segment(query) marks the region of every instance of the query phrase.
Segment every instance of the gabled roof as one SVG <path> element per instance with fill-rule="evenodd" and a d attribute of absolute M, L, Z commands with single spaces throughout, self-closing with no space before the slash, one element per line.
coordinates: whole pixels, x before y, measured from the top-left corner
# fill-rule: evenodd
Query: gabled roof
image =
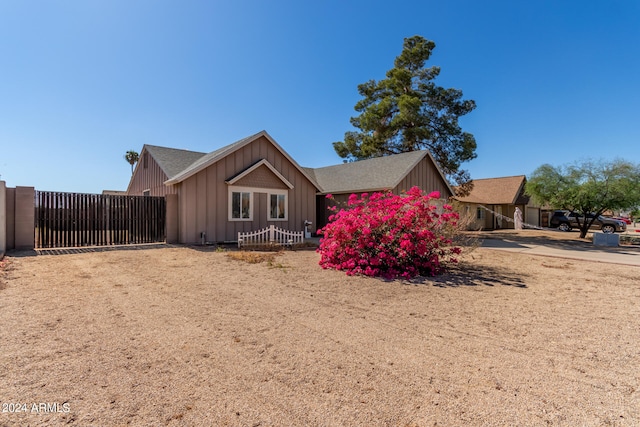
<path fill-rule="evenodd" d="M 524 175 L 517 176 L 481 179 L 472 180 L 473 188 L 471 192 L 468 196 L 460 197 L 455 198 L 461 202 L 487 204 L 506 204 L 527 203 L 523 200 L 519 200 L 519 196 L 521 195 L 526 179 Z"/>
<path fill-rule="evenodd" d="M 265 159 L 262 159 L 251 166 L 234 177 L 226 181 L 226 183 L 232 185 L 239 181 L 264 165 L 268 169 L 286 186 L 290 189 L 293 189 L 294 187 L 280 172 Z"/>
<path fill-rule="evenodd" d="M 179 149 L 176 149 L 145 144 L 142 151 L 146 150 L 154 159 L 167 176 L 170 179 L 207 154 L 205 153 L 197 152 Z"/>
<path fill-rule="evenodd" d="M 379 191 L 395 188 L 411 171 L 416 165 L 426 157 L 430 158 L 453 195 L 454 193 L 444 175 L 431 155 L 427 150 L 415 151 L 347 163 L 315 169 L 306 168 L 309 175 L 314 179 L 322 193 L 346 193 Z"/>
<path fill-rule="evenodd" d="M 155 160 L 167 176 L 166 185 L 178 184 L 261 137 L 265 138 L 311 182 L 321 194 L 336 193 L 346 193 L 380 191 L 394 188 L 424 159 L 428 157 L 453 195 L 455 194 L 437 163 L 429 151 L 421 150 L 319 168 L 303 168 L 285 152 L 265 130 L 208 153 L 204 153 L 149 145 L 143 147 Z M 229 181 L 238 179 L 260 166 L 265 166 L 264 162 L 259 162 Z M 266 166 L 273 171 L 289 188 L 293 186 L 287 181 L 267 162 Z"/>
<path fill-rule="evenodd" d="M 291 158 L 285 150 L 281 147 L 275 141 L 265 130 L 262 131 L 228 145 L 202 156 L 165 182 L 165 184 L 175 184 L 181 182 L 190 177 L 203 170 L 237 150 L 247 145 L 261 137 L 264 137 L 272 143 L 274 147 L 280 151 L 282 155 L 286 158 L 304 175 L 313 183 L 315 182 L 308 176 L 307 171 L 300 166 L 296 161 Z"/>

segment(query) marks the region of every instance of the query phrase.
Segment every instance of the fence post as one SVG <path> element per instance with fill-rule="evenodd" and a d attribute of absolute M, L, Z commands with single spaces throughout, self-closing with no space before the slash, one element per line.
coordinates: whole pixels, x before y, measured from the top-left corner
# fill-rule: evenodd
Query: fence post
<path fill-rule="evenodd" d="M 6 185 L 5 181 L 0 181 L 0 260 L 2 259 L 6 251 L 7 247 L 7 210 Z"/>
<path fill-rule="evenodd" d="M 15 249 L 34 249 L 35 241 L 35 191 L 34 187 L 15 187 Z"/>

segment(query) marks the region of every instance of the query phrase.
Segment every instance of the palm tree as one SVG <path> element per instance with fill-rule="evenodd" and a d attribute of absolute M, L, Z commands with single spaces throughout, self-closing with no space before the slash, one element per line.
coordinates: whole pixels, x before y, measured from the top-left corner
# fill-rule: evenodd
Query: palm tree
<path fill-rule="evenodd" d="M 134 166 L 139 160 L 139 153 L 133 150 L 128 150 L 130 151 L 127 151 L 124 157 L 127 162 L 131 165 L 131 170 L 133 176 Z"/>

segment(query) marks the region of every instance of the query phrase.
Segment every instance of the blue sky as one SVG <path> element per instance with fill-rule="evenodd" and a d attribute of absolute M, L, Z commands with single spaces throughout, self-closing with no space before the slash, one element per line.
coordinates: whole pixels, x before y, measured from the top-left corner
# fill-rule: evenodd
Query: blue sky
<path fill-rule="evenodd" d="M 478 158 L 462 165 L 476 178 L 529 174 L 544 162 L 559 165 L 590 158 L 623 158 L 640 164 L 640 2 L 635 0 L 437 1 L 287 1 L 49 0 L 0 0 L 0 178 L 10 186 L 33 186 L 41 190 L 100 192 L 104 189 L 126 189 L 131 169 L 122 157 L 128 149 L 141 150 L 143 143 L 208 152 L 264 129 L 303 166 L 318 167 L 341 163 L 331 145 L 349 131 L 359 83 L 383 78 L 402 48 L 403 38 L 418 34 L 437 44 L 429 64 L 441 67 L 438 84 L 463 90 L 465 99 L 475 99 L 478 109 L 461 119 L 462 128 L 476 136 Z"/>

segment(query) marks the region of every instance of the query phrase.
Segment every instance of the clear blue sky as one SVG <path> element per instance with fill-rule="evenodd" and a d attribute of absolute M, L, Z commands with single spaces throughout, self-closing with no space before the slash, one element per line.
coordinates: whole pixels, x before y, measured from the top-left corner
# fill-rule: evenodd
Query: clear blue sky
<path fill-rule="evenodd" d="M 463 129 L 476 135 L 478 158 L 462 166 L 475 178 L 529 174 L 543 163 L 564 164 L 590 157 L 608 159 L 619 157 L 640 163 L 640 0 L 505 0 L 329 1 L 63 0 L 0 0 L 0 176 L 9 186 L 24 185 L 43 190 L 100 192 L 104 189 L 126 189 L 131 169 L 122 157 L 128 149 L 140 151 L 144 143 L 208 152 L 264 129 L 303 166 L 318 167 L 342 162 L 331 146 L 349 131 L 359 83 L 383 78 L 402 48 L 403 38 L 418 34 L 437 43 L 429 65 L 441 66 L 440 85 L 462 89 L 465 98 L 475 100 L 478 108 L 461 121 Z"/>

